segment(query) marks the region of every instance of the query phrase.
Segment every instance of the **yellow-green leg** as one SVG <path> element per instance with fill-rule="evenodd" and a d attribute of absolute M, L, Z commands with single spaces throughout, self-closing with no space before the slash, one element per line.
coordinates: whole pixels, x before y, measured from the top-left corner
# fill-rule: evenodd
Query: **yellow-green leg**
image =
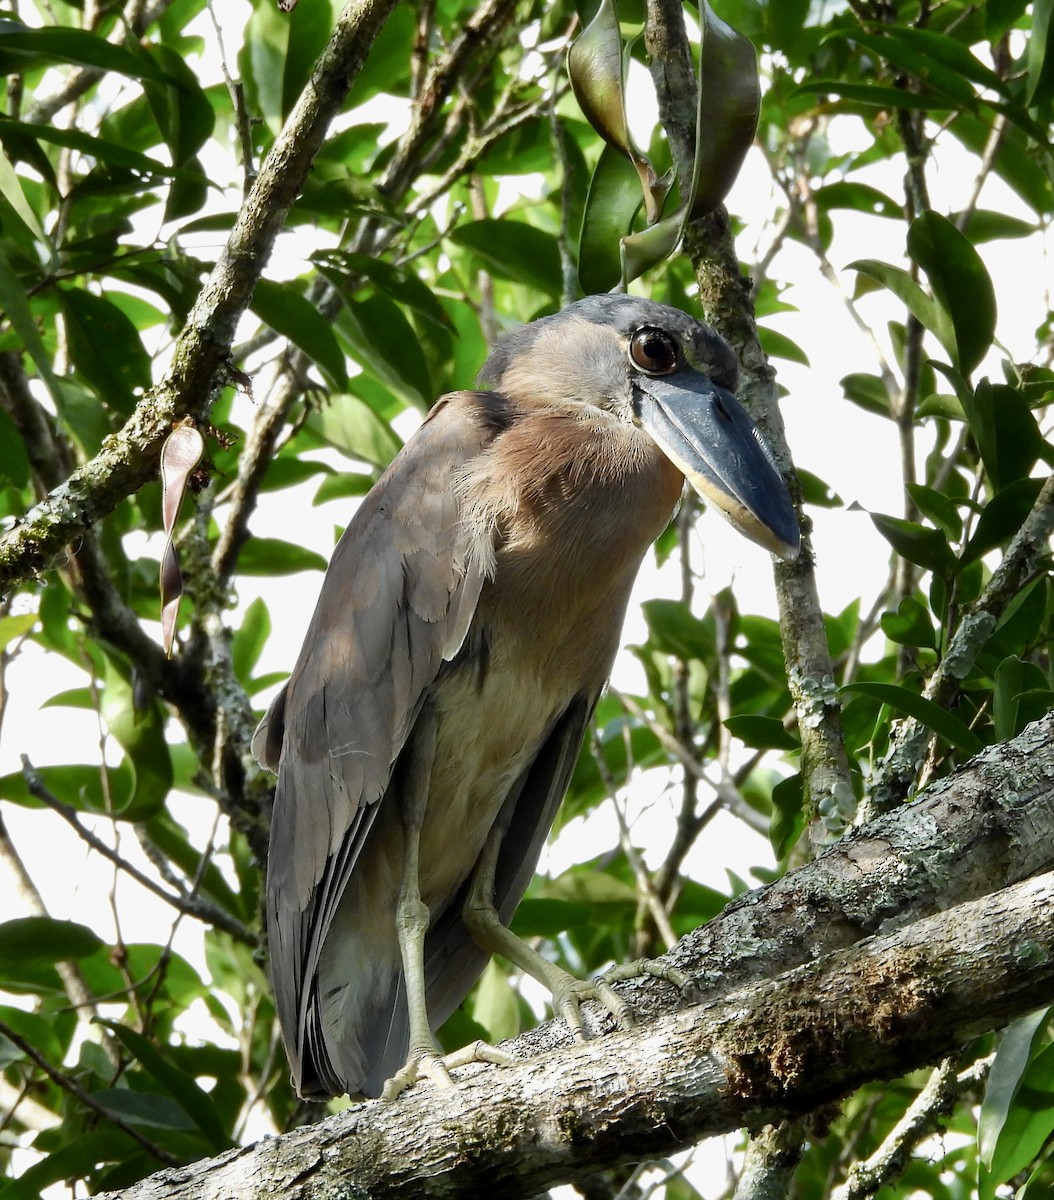
<path fill-rule="evenodd" d="M 554 1014 L 563 1018 L 576 1042 L 584 1040 L 585 1036 L 580 1008 L 584 1000 L 596 999 L 611 1013 L 620 1028 L 629 1030 L 635 1024 L 631 1006 L 612 988 L 612 983 L 643 975 L 652 975 L 666 980 L 685 992 L 691 983 L 681 971 L 654 960 L 640 959 L 632 963 L 617 965 L 592 980 L 580 980 L 547 959 L 503 924 L 494 904 L 494 881 L 503 830 L 495 830 L 490 836 L 473 876 L 463 912 L 465 924 L 477 945 L 489 953 L 498 954 L 545 986 L 552 993 Z"/>
<path fill-rule="evenodd" d="M 427 704 L 415 725 L 400 794 L 404 837 L 403 872 L 396 914 L 396 929 L 402 962 L 409 1021 L 408 1055 L 405 1065 L 384 1084 L 382 1099 L 391 1100 L 424 1075 L 442 1086 L 454 1086 L 448 1070 L 475 1061 L 484 1061 L 505 1064 L 515 1061 L 509 1056 L 479 1041 L 450 1055 L 443 1056 L 432 1032 L 427 1007 L 424 962 L 425 941 L 430 923 L 430 913 L 420 894 L 419 877 L 420 835 L 427 807 L 429 785 L 436 741 L 435 714 Z"/>

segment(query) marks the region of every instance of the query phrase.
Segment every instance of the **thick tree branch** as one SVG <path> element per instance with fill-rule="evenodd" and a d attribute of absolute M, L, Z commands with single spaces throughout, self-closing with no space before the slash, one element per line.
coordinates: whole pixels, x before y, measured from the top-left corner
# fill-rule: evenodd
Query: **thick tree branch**
<path fill-rule="evenodd" d="M 1054 868 L 1054 717 L 1054 713 L 1031 725 L 1014 740 L 986 749 L 954 775 L 932 784 L 912 805 L 905 805 L 838 841 L 813 861 L 773 883 L 739 897 L 710 922 L 684 936 L 665 960 L 692 978 L 696 997 L 705 1001 L 851 946 L 862 938 L 901 927 Z M 622 986 L 638 1014 L 657 1014 L 674 1001 L 673 988 L 658 979 L 638 979 Z M 538 1051 L 570 1040 L 561 1025 L 552 1023 L 521 1035 L 520 1041 Z M 607 1028 L 605 1015 L 597 1025 L 592 1007 L 587 1005 L 587 1029 Z"/>
<path fill-rule="evenodd" d="M 370 1102 L 314 1127 L 192 1167 L 162 1173 L 124 1193 L 127 1200 L 252 1194 L 262 1188 L 292 1197 L 317 1195 L 338 1184 L 371 1195 L 410 1197 L 491 1194 L 500 1187 L 524 1196 L 599 1167 L 673 1152 L 708 1135 L 803 1115 L 873 1079 L 888 1078 L 953 1054 L 966 1041 L 1054 998 L 1054 718 L 1050 715 L 1005 745 L 991 748 L 916 802 L 852 834 L 808 866 L 737 902 L 711 925 L 682 940 L 670 960 L 692 971 L 704 1003 L 678 1010 L 668 985 L 632 991 L 637 1011 L 657 1014 L 639 1029 L 568 1046 L 566 1031 L 553 1023 L 506 1044 L 517 1055 L 535 1055 L 556 1044 L 561 1048 L 508 1069 L 468 1069 L 453 1090 L 418 1085 L 392 1105 Z"/>
<path fill-rule="evenodd" d="M 964 1042 L 1054 999 L 1054 875 L 1049 874 L 923 920 L 730 995 L 710 1007 L 694 1006 L 671 1013 L 636 1031 L 609 1035 L 507 1068 L 480 1067 L 447 1089 L 421 1084 L 395 1102 L 370 1101 L 317 1125 L 188 1168 L 164 1171 L 122 1193 L 126 1200 L 264 1194 L 299 1198 L 334 1193 L 406 1198 L 496 1194 L 531 1195 L 556 1182 L 571 1180 L 595 1167 L 672 1153 L 705 1137 L 813 1110 L 874 1079 L 890 1078 L 953 1051 Z"/>

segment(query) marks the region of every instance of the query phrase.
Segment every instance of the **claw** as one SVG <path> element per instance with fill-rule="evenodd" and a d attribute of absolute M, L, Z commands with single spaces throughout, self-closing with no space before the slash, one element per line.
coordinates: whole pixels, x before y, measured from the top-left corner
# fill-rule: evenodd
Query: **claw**
<path fill-rule="evenodd" d="M 658 960 L 638 959 L 631 963 L 617 964 L 590 981 L 579 980 L 554 964 L 547 963 L 544 973 L 544 981 L 553 994 L 553 1012 L 563 1019 L 575 1042 L 585 1041 L 585 1032 L 581 1014 L 581 1004 L 587 1000 L 596 1000 L 609 1012 L 619 1028 L 625 1031 L 635 1028 L 637 1022 L 632 1006 L 614 988 L 612 984 L 644 976 L 659 978 L 671 983 L 687 996 L 693 987 L 690 978 L 679 970 Z"/>
<path fill-rule="evenodd" d="M 609 983 L 623 981 L 644 976 L 649 976 L 663 980 L 678 988 L 684 995 L 692 990 L 692 981 L 684 972 L 659 960 L 642 958 L 629 963 L 617 964 L 603 973 L 599 979 Z"/>
<path fill-rule="evenodd" d="M 517 1061 L 515 1057 L 483 1041 L 477 1041 L 454 1052 L 444 1055 L 428 1050 L 412 1053 L 403 1067 L 385 1083 L 381 1096 L 382 1101 L 392 1101 L 408 1088 L 423 1078 L 429 1079 L 439 1087 L 450 1088 L 455 1086 L 450 1071 L 474 1062 L 481 1062 L 505 1066 L 513 1065 Z"/>

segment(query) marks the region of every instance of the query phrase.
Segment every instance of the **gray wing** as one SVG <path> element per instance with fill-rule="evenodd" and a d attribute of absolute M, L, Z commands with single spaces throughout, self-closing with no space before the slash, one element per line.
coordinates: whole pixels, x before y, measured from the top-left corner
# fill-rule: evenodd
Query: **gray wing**
<path fill-rule="evenodd" d="M 483 396 L 462 392 L 443 398 L 366 497 L 335 550 L 299 659 L 286 686 L 268 710 L 253 739 L 253 752 L 262 764 L 278 772 L 270 840 L 266 904 L 271 970 L 277 1008 L 296 1085 L 301 1085 L 306 1017 L 320 950 L 337 905 L 426 692 L 445 661 L 455 656 L 464 639 L 494 553 L 486 534 L 462 527 L 454 484 L 458 473 L 493 436 L 478 415 Z"/>
<path fill-rule="evenodd" d="M 505 827 L 495 877 L 494 902 L 503 923 L 509 923 L 533 876 L 542 849 L 570 781 L 589 721 L 600 693 L 577 696 L 554 723 L 534 759 L 513 784 L 496 824 Z M 461 917 L 468 882 L 435 919 L 426 938 L 425 963 L 428 1013 L 435 1029 L 459 1006 L 482 973 L 491 955 L 476 947 Z M 409 1029 L 401 975 L 384 1005 L 380 1006 L 381 1024 L 376 1031 L 365 1088 L 366 1094 L 377 1094 L 385 1081 L 404 1064 Z"/>

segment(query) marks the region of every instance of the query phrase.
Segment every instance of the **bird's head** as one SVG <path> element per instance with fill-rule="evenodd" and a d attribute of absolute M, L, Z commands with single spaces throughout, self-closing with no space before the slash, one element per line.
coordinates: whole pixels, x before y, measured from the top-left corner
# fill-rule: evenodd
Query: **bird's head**
<path fill-rule="evenodd" d="M 786 560 L 795 558 L 799 548 L 799 528 L 787 489 L 770 451 L 733 392 L 738 374 L 734 352 L 714 330 L 679 310 L 641 298 L 612 294 L 591 296 L 505 336 L 489 357 L 479 378 L 515 401 L 575 403 L 605 411 L 644 430 L 705 500 L 714 504 L 743 534 Z"/>

